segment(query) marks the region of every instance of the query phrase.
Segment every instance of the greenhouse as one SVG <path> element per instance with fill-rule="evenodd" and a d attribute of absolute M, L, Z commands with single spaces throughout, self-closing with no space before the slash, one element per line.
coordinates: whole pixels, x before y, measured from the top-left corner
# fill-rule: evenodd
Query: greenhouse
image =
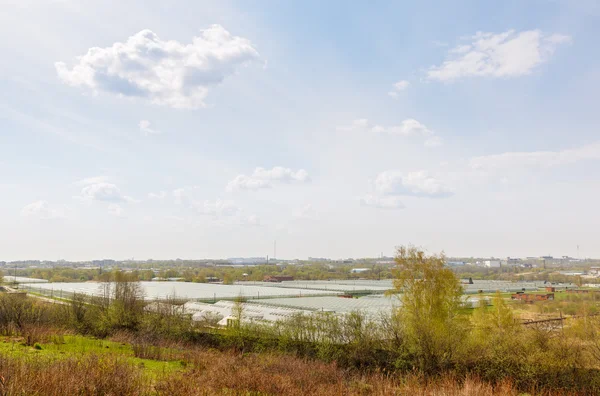
<path fill-rule="evenodd" d="M 149 282 L 140 282 L 145 299 L 149 300 L 173 298 L 214 302 L 225 299 L 235 299 L 239 297 L 257 299 L 276 297 L 292 297 L 341 294 L 337 290 L 320 290 L 248 285 L 228 285 L 204 283 L 172 282 L 151 281 Z M 98 296 L 102 296 L 105 284 L 97 282 L 81 282 L 77 283 L 55 283 L 33 284 L 23 284 L 20 288 L 42 294 L 66 297 L 76 293 Z"/>

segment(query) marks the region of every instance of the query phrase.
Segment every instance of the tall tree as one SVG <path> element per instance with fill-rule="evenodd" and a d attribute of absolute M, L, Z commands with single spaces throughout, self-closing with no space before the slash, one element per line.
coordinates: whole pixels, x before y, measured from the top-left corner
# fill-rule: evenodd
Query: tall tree
<path fill-rule="evenodd" d="M 462 338 L 464 327 L 459 317 L 459 311 L 461 307 L 463 290 L 458 279 L 452 271 L 445 266 L 445 258 L 443 254 L 427 256 L 422 250 L 415 247 L 399 247 L 395 258 L 396 266 L 396 278 L 394 282 L 396 291 L 401 293 L 401 305 L 397 316 L 404 336 L 406 352 L 414 358 L 422 371 L 430 372 L 445 368 L 450 365 Z"/>

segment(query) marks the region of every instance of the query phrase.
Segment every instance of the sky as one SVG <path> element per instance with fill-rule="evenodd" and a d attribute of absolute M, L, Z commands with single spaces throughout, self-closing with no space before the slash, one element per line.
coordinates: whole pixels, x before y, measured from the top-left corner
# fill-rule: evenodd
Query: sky
<path fill-rule="evenodd" d="M 600 50 L 600 0 L 417 1 L 200 1 L 0 0 L 0 260 L 41 259 L 51 260 L 209 258 L 274 255 L 275 240 L 278 258 L 391 256 L 397 246 L 412 244 L 431 252 L 464 257 L 516 257 L 546 255 L 600 258 L 600 127 Z"/>

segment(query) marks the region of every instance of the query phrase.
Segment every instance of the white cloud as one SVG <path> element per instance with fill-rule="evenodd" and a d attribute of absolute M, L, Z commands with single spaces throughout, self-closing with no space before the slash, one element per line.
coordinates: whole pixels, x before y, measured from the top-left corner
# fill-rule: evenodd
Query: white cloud
<path fill-rule="evenodd" d="M 285 168 L 278 166 L 271 169 L 265 169 L 260 167 L 256 168 L 252 175 L 253 178 L 260 179 L 270 180 L 274 181 L 289 182 L 294 181 L 305 182 L 309 180 L 308 173 L 303 169 L 294 171 L 289 168 Z"/>
<path fill-rule="evenodd" d="M 151 127 L 151 122 L 147 120 L 141 120 L 139 123 L 139 127 L 140 131 L 144 133 L 146 136 L 160 134 L 161 132 Z"/>
<path fill-rule="evenodd" d="M 93 200 L 111 202 L 118 202 L 123 200 L 123 196 L 121 192 L 117 186 L 113 184 L 109 183 L 94 183 L 82 188 L 81 193 L 81 197 L 85 200 Z"/>
<path fill-rule="evenodd" d="M 55 65 L 59 78 L 67 84 L 76 87 L 88 88 L 95 92 L 105 92 L 127 97 L 143 98 L 155 104 L 179 108 L 197 108 L 206 106 L 204 102 L 210 88 L 221 83 L 225 78 L 234 74 L 238 68 L 258 58 L 259 54 L 248 39 L 232 35 L 220 25 L 214 25 L 202 31 L 200 37 L 194 37 L 189 45 L 173 40 L 163 41 L 151 30 L 143 30 L 129 38 L 124 42 L 118 42 L 107 48 L 94 47 L 89 49 L 86 54 L 78 57 L 74 66 L 70 69 L 64 62 L 56 62 Z"/>
<path fill-rule="evenodd" d="M 266 169 L 258 166 L 250 176 L 240 174 L 228 183 L 226 190 L 230 192 L 240 190 L 255 190 L 272 187 L 274 183 L 292 183 L 290 182 L 307 183 L 310 179 L 308 174 L 303 168 L 296 171 L 291 169 L 278 166 L 271 169 Z"/>
<path fill-rule="evenodd" d="M 76 184 L 81 185 L 87 185 L 99 183 L 105 183 L 110 181 L 110 179 L 106 176 L 97 176 L 93 177 L 85 178 L 76 182 Z"/>
<path fill-rule="evenodd" d="M 293 211 L 292 216 L 297 219 L 317 220 L 318 219 L 318 215 L 316 211 L 314 209 L 311 204 L 307 204 L 302 207 L 298 208 Z"/>
<path fill-rule="evenodd" d="M 406 80 L 401 80 L 393 84 L 392 89 L 388 94 L 390 96 L 394 98 L 398 97 L 398 93 L 404 90 L 409 87 L 410 83 Z"/>
<path fill-rule="evenodd" d="M 52 219 L 64 218 L 66 216 L 64 207 L 62 208 L 52 207 L 48 202 L 43 200 L 38 201 L 34 202 L 27 205 L 21 210 L 21 215 L 25 217 L 33 217 L 43 219 L 45 220 Z"/>
<path fill-rule="evenodd" d="M 199 213 L 207 215 L 211 215 L 217 217 L 223 217 L 234 216 L 239 214 L 241 209 L 231 200 L 224 200 L 218 199 L 214 201 L 206 200 L 202 202 L 194 202 L 192 206 L 199 211 Z"/>
<path fill-rule="evenodd" d="M 369 125 L 369 120 L 364 118 L 360 119 L 357 119 L 353 121 L 351 125 L 345 126 L 339 126 L 338 125 L 337 130 L 342 131 L 351 131 L 364 129 L 368 127 Z"/>
<path fill-rule="evenodd" d="M 376 178 L 374 184 L 374 188 L 378 195 L 387 195 L 410 196 L 437 198 L 447 197 L 453 194 L 452 190 L 447 187 L 438 179 L 425 171 L 419 171 L 406 173 L 399 171 L 389 170 L 380 173 Z"/>
<path fill-rule="evenodd" d="M 126 195 L 123 195 L 120 190 L 115 184 L 111 183 L 108 177 L 104 176 L 99 176 L 82 179 L 75 184 L 83 185 L 80 195 L 75 197 L 77 199 L 89 202 L 96 201 L 114 203 L 139 203 L 140 201 Z"/>
<path fill-rule="evenodd" d="M 148 198 L 153 199 L 163 200 L 167 196 L 167 192 L 165 191 L 159 191 L 158 193 L 154 193 L 152 192 L 148 193 Z"/>
<path fill-rule="evenodd" d="M 359 199 L 361 204 L 361 205 L 375 207 L 381 209 L 401 209 L 405 208 L 399 197 L 393 196 L 387 196 L 367 195 Z"/>
<path fill-rule="evenodd" d="M 108 207 L 108 213 L 112 215 L 117 217 L 121 217 L 123 215 L 124 211 L 122 207 L 118 204 L 110 204 Z"/>
<path fill-rule="evenodd" d="M 90 184 L 82 188 L 79 198 L 85 201 L 89 201 L 114 202 L 112 203 L 123 202 L 133 203 L 140 202 L 133 198 L 122 194 L 120 190 L 115 184 L 103 182 Z"/>
<path fill-rule="evenodd" d="M 510 30 L 499 34 L 479 32 L 472 36 L 469 44 L 460 45 L 450 50 L 447 59 L 441 65 L 431 67 L 427 73 L 428 79 L 447 82 L 470 76 L 505 77 L 515 77 L 529 74 L 538 66 L 547 61 L 554 52 L 557 46 L 570 41 L 570 37 L 558 34 L 545 34 L 538 30 L 533 30 L 518 32 Z"/>
<path fill-rule="evenodd" d="M 376 134 L 383 134 L 406 137 L 423 137 L 427 138 L 424 142 L 425 147 L 432 147 L 441 145 L 444 141 L 439 137 L 429 128 L 415 119 L 404 119 L 399 125 L 385 126 L 371 123 L 368 119 L 363 118 L 354 120 L 350 125 L 337 127 L 337 131 L 343 131 L 347 132 L 356 131 L 367 131 Z"/>
<path fill-rule="evenodd" d="M 226 188 L 227 191 L 248 190 L 255 190 L 263 188 L 271 188 L 272 184 L 267 180 L 256 179 L 245 175 L 241 174 L 232 179 L 228 184 Z"/>
<path fill-rule="evenodd" d="M 517 168 L 528 167 L 549 167 L 573 163 L 585 160 L 600 160 L 600 142 L 589 144 L 578 148 L 555 151 L 510 152 L 493 155 L 475 157 L 470 160 L 470 167 L 477 170 L 487 170 Z"/>
<path fill-rule="evenodd" d="M 391 126 L 385 127 L 380 125 L 376 125 L 371 128 L 371 132 L 376 133 L 383 133 L 393 135 L 403 136 L 407 137 L 414 136 L 429 136 L 434 135 L 432 131 L 418 121 L 414 119 L 407 119 L 402 121 L 400 125 L 395 126 Z"/>
<path fill-rule="evenodd" d="M 419 171 L 406 173 L 395 170 L 390 170 L 379 173 L 373 183 L 373 193 L 364 196 L 360 198 L 360 203 L 364 206 L 369 206 L 384 209 L 401 209 L 405 207 L 400 198 L 406 196 L 434 198 L 443 198 L 453 195 L 453 191 L 447 187 L 437 178 L 424 171 Z"/>

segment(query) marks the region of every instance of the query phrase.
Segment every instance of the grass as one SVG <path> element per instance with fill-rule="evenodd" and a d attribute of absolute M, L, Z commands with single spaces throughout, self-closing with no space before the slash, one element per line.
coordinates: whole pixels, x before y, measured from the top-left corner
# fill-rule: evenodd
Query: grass
<path fill-rule="evenodd" d="M 34 356 L 51 360 L 58 360 L 72 358 L 79 358 L 85 355 L 93 354 L 99 356 L 120 357 L 125 361 L 143 369 L 146 375 L 153 377 L 163 373 L 170 373 L 184 368 L 185 364 L 179 359 L 165 361 L 136 357 L 133 346 L 127 343 L 123 343 L 107 340 L 101 340 L 79 335 L 56 335 L 50 337 L 49 342 L 40 342 L 32 346 L 25 345 L 21 337 L 0 337 L 0 355 L 13 357 Z M 174 352 L 169 354 L 162 354 L 166 356 L 175 356 Z M 169 348 L 161 348 L 165 351 Z"/>
<path fill-rule="evenodd" d="M 22 337 L 0 337 L 0 394 L 26 394 L 49 395 L 76 394 L 149 395 L 210 395 L 214 394 L 237 395 L 377 395 L 400 394 L 437 395 L 518 395 L 516 389 L 508 382 L 492 385 L 471 377 L 461 382 L 448 376 L 433 381 L 417 375 L 400 376 L 377 372 L 369 374 L 343 370 L 335 364 L 309 360 L 278 353 L 239 353 L 232 351 L 219 351 L 197 347 L 187 349 L 143 345 L 155 352 L 155 348 L 161 348 L 162 356 L 182 359 L 176 360 L 156 360 L 136 357 L 136 344 L 114 340 L 101 340 L 85 336 L 56 334 L 48 336 L 46 341 L 26 346 Z"/>

